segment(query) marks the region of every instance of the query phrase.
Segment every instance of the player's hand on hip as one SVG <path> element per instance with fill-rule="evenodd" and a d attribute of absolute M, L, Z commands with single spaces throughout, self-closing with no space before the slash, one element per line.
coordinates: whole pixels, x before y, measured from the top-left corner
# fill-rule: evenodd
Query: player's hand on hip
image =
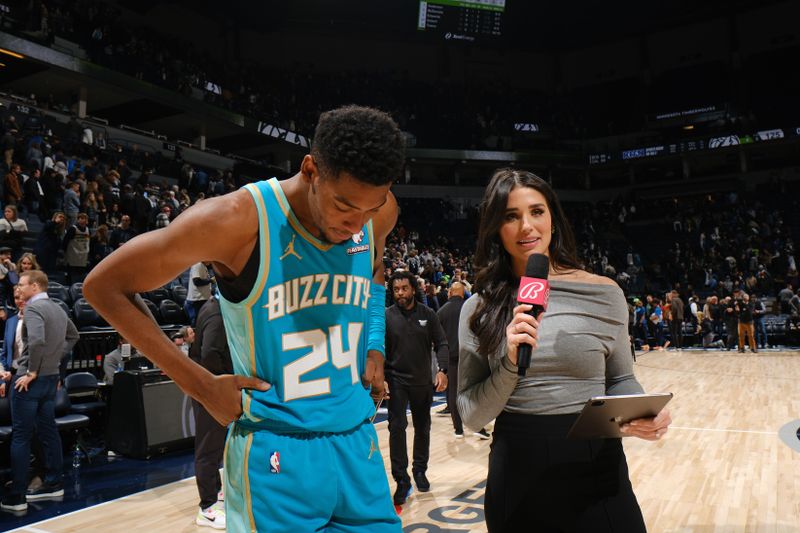
<path fill-rule="evenodd" d="M 513 310 L 513 317 L 506 329 L 506 344 L 509 360 L 516 365 L 518 348 L 520 344 L 529 344 L 534 351 L 538 345 L 538 330 L 539 322 L 532 316 L 526 313 L 533 307 L 527 304 L 519 304 Z M 538 316 L 541 318 L 542 314 Z"/>
<path fill-rule="evenodd" d="M 653 441 L 661 439 L 667 432 L 672 421 L 669 411 L 665 408 L 660 411 L 657 416 L 650 418 L 642 418 L 633 420 L 628 423 L 623 425 L 620 430 L 623 434 Z"/>
<path fill-rule="evenodd" d="M 243 414 L 242 403 L 242 389 L 255 389 L 263 392 L 270 389 L 271 385 L 256 377 L 236 375 L 219 375 L 214 377 L 204 396 L 198 399 L 215 420 L 222 425 L 226 426 L 237 420 Z"/>
<path fill-rule="evenodd" d="M 436 380 L 435 384 L 436 388 L 436 392 L 441 392 L 447 389 L 448 385 L 448 380 L 447 376 L 444 372 L 440 371 L 436 375 Z"/>

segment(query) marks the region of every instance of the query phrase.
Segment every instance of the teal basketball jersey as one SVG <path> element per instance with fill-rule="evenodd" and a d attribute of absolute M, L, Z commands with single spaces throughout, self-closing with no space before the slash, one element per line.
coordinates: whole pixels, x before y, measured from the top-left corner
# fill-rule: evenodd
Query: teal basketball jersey
<path fill-rule="evenodd" d="M 238 422 L 246 426 L 280 432 L 342 432 L 351 430 L 372 416 L 374 406 L 360 379 L 366 362 L 368 327 L 368 306 L 373 267 L 374 247 L 371 222 L 357 235 L 340 244 L 325 243 L 316 238 L 305 229 L 292 211 L 278 181 L 273 179 L 244 186 L 256 203 L 259 219 L 260 266 L 252 292 L 240 303 L 220 299 L 235 374 L 256 376 L 272 385 L 267 392 L 243 390 L 243 415 Z"/>

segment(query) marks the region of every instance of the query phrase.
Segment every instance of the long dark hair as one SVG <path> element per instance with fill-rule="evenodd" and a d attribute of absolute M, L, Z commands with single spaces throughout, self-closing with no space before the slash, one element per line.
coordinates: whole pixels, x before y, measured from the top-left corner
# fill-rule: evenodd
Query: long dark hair
<path fill-rule="evenodd" d="M 510 255 L 503 246 L 499 234 L 500 229 L 505 222 L 509 194 L 515 187 L 531 187 L 544 196 L 551 216 L 553 232 L 548 249 L 551 268 L 556 272 L 581 268 L 577 255 L 574 234 L 555 193 L 549 184 L 531 172 L 504 168 L 496 171 L 486 189 L 480 208 L 480 219 L 477 245 L 474 259 L 476 293 L 481 295 L 481 301 L 470 319 L 469 327 L 478 338 L 479 353 L 486 357 L 495 352 L 503 341 L 506 326 L 511 320 L 518 277 L 514 274 Z"/>

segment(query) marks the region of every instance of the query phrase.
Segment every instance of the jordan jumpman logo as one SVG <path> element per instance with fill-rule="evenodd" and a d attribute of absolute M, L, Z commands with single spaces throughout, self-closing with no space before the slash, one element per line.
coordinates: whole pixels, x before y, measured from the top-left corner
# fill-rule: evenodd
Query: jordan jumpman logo
<path fill-rule="evenodd" d="M 298 260 L 302 260 L 302 258 L 295 250 L 294 245 L 296 237 L 296 234 L 293 234 L 290 242 L 286 248 L 283 255 L 278 259 L 282 260 L 290 255 L 294 255 Z"/>

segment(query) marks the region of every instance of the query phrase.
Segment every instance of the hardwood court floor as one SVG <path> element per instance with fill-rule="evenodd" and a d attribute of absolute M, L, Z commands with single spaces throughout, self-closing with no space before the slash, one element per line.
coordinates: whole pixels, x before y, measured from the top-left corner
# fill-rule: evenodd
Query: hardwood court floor
<path fill-rule="evenodd" d="M 755 355 L 712 351 L 652 352 L 638 356 L 635 372 L 647 391 L 670 391 L 676 394 L 670 405 L 674 420 L 672 430 L 657 444 L 629 438 L 624 441 L 632 480 L 649 532 L 800 532 L 800 455 L 777 437 L 779 428 L 800 418 L 800 352 L 771 352 Z M 459 441 L 453 438 L 450 418 L 434 415 L 429 476 L 433 489 L 428 493 L 413 493 L 401 515 L 405 531 L 485 531 L 481 506 L 489 443 L 471 435 Z M 33 532 L 67 532 L 84 531 L 125 532 L 138 531 L 176 533 L 207 530 L 193 525 L 197 495 L 193 479 L 188 479 L 17 530 Z M 388 432 L 385 422 L 379 425 L 380 446 L 388 469 Z"/>

